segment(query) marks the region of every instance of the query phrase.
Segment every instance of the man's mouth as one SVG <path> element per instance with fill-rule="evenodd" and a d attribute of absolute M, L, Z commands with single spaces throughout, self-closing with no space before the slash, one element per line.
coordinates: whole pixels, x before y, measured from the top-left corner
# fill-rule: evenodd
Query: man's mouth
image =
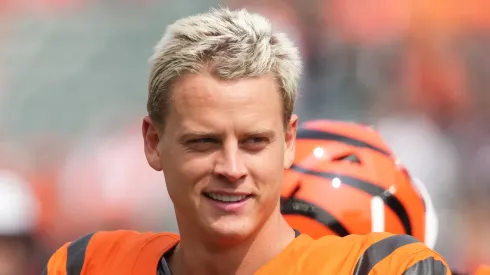
<path fill-rule="evenodd" d="M 227 203 L 235 203 L 244 201 L 250 197 L 252 196 L 250 195 L 239 195 L 216 193 L 211 192 L 207 193 L 205 191 L 204 196 L 210 199 L 218 202 Z"/>

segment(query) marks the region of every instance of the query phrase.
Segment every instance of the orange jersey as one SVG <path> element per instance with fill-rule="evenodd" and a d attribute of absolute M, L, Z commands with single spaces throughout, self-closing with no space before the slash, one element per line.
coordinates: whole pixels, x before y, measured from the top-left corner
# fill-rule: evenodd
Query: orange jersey
<path fill-rule="evenodd" d="M 387 233 L 372 233 L 367 235 L 350 235 L 346 237 L 328 236 L 315 240 L 306 235 L 300 235 L 285 248 L 282 252 L 257 271 L 254 275 L 263 275 L 278 274 L 285 275 L 314 274 L 337 275 L 350 274 L 354 275 L 397 274 L 423 275 L 427 274 L 438 275 L 452 274 L 442 257 L 409 235 L 394 235 Z M 148 274 L 156 275 L 158 265 L 164 254 L 176 246 L 179 241 L 178 235 L 167 233 L 139 233 L 131 231 L 115 231 L 113 232 L 99 232 L 87 235 L 73 242 L 65 244 L 51 257 L 43 274 L 48 275 L 126 275 L 133 274 L 144 275 Z"/>

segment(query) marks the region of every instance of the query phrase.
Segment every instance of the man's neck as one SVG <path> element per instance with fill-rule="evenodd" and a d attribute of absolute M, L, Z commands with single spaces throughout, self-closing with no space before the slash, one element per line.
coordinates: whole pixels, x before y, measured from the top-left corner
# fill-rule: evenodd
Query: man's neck
<path fill-rule="evenodd" d="M 202 236 L 182 236 L 180 244 L 176 248 L 169 262 L 170 267 L 173 275 L 196 274 L 231 275 L 252 274 L 284 250 L 284 249 L 294 238 L 295 233 L 279 213 L 276 217 L 271 217 L 261 230 L 254 236 L 241 243 L 231 246 L 210 249 L 209 245 L 204 241 Z"/>

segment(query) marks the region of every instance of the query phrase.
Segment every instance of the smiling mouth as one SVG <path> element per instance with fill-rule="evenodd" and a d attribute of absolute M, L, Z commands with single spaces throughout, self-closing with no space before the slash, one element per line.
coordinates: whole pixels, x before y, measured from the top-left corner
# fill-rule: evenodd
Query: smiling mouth
<path fill-rule="evenodd" d="M 212 200 L 223 203 L 237 203 L 242 202 L 246 200 L 252 196 L 253 195 L 233 195 L 229 194 L 209 193 L 203 193 L 205 197 Z"/>

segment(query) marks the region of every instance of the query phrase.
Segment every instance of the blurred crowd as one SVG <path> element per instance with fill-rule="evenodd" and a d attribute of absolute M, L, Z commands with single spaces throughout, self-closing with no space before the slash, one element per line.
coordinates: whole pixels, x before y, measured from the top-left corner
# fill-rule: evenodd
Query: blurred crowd
<path fill-rule="evenodd" d="M 267 16 L 277 28 L 287 33 L 299 46 L 305 61 L 304 73 L 296 112 L 302 120 L 324 118 L 357 121 L 374 125 L 409 169 L 426 183 L 441 221 L 439 240 L 435 248 L 456 268 L 467 269 L 476 264 L 490 264 L 490 156 L 490 79 L 490 2 L 483 0 L 460 1 L 456 0 L 317 0 L 303 1 L 281 0 L 181 0 L 177 1 L 131 0 L 38 0 L 24 1 L 0 0 L 0 236 L 22 236 L 11 241 L 0 242 L 0 274 L 16 274 L 6 271 L 29 257 L 33 274 L 37 274 L 55 248 L 67 241 L 94 230 L 121 228 L 158 231 L 176 231 L 172 206 L 166 192 L 163 175 L 150 169 L 144 157 L 140 127 L 141 117 L 145 115 L 147 60 L 167 25 L 181 16 L 207 10 L 220 4 L 234 8 L 244 7 Z M 11 254 L 14 242 L 21 242 L 23 249 Z"/>

